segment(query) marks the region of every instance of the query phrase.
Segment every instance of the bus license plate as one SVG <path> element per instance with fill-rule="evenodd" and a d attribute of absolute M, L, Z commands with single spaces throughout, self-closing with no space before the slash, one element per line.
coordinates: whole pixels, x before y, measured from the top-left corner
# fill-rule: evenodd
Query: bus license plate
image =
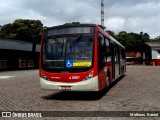
<path fill-rule="evenodd" d="M 61 90 L 71 90 L 71 86 L 61 86 Z"/>

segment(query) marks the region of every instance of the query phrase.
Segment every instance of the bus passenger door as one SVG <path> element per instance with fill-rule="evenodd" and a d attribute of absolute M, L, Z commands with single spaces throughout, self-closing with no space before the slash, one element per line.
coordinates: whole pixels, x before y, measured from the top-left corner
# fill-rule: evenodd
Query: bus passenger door
<path fill-rule="evenodd" d="M 114 43 L 111 42 L 110 46 L 111 48 L 110 47 L 111 51 L 111 55 L 112 67 L 112 81 L 116 80 L 115 79 L 115 47 Z"/>
<path fill-rule="evenodd" d="M 118 47 L 115 47 L 115 79 L 117 79 L 120 75 L 120 62 L 119 49 Z"/>
<path fill-rule="evenodd" d="M 107 66 L 105 54 L 106 54 L 106 50 L 104 49 L 106 49 L 105 40 L 102 34 L 99 33 L 98 42 L 98 76 L 99 86 L 99 90 L 101 90 L 106 87 L 107 83 L 107 79 L 106 81 L 107 77 Z"/>

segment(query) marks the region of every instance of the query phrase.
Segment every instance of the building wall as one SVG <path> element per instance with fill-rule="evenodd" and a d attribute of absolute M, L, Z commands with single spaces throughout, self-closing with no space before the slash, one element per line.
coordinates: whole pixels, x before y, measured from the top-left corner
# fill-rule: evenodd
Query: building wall
<path fill-rule="evenodd" d="M 8 70 L 19 69 L 23 69 L 38 68 L 39 55 L 38 51 L 37 53 L 33 53 L 30 51 L 26 51 L 10 50 L 0 49 L 0 70 Z"/>
<path fill-rule="evenodd" d="M 160 65 L 160 52 L 159 54 L 158 49 L 152 49 L 152 64 L 155 65 Z"/>
<path fill-rule="evenodd" d="M 35 53 L 32 52 L 33 46 L 33 44 L 28 42 L 18 40 L 2 39 L 0 37 L 0 70 L 2 70 L 21 69 L 38 68 L 39 60 L 40 45 L 38 43 L 36 46 Z"/>
<path fill-rule="evenodd" d="M 16 50 L 23 51 L 32 51 L 32 45 L 33 43 L 23 41 L 17 40 L 4 39 L 0 39 L 0 49 Z M 36 52 L 39 52 L 40 50 L 40 46 L 38 43 L 36 46 Z"/>
<path fill-rule="evenodd" d="M 143 58 L 143 61 L 148 65 L 160 65 L 160 42 L 154 41 L 149 41 L 151 42 L 146 42 L 143 46 L 143 54 L 145 54 L 145 58 Z"/>
<path fill-rule="evenodd" d="M 152 59 L 157 59 L 158 53 L 156 50 L 152 50 Z"/>

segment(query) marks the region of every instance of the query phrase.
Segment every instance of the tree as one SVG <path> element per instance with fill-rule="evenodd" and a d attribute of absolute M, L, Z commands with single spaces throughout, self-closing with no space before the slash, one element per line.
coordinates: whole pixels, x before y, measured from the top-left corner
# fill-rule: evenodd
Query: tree
<path fill-rule="evenodd" d="M 39 38 L 40 38 L 41 35 L 43 30 L 43 23 L 42 25 L 41 21 L 37 20 L 19 19 L 16 19 L 12 24 L 10 23 L 3 26 L 0 33 L 0 37 L 3 38 L 12 39 L 16 39 L 24 41 L 32 42 L 34 39 Z"/>
<path fill-rule="evenodd" d="M 62 25 L 79 25 L 81 23 L 79 22 L 73 22 L 71 23 L 66 23 Z"/>
<path fill-rule="evenodd" d="M 160 36 L 158 36 L 153 40 L 159 42 L 160 42 Z"/>
<path fill-rule="evenodd" d="M 115 33 L 113 31 L 107 30 L 106 32 L 113 37 L 115 37 Z"/>
<path fill-rule="evenodd" d="M 126 50 L 131 51 L 142 51 L 142 45 L 145 44 L 143 43 L 148 41 L 150 40 L 150 36 L 146 33 L 140 32 L 140 34 L 135 33 L 131 32 L 132 33 L 128 33 L 125 31 L 121 31 L 117 36 L 116 34 L 116 38 L 119 42 L 125 46 Z"/>
<path fill-rule="evenodd" d="M 3 38 L 10 39 L 14 39 L 15 37 L 15 36 L 12 32 L 12 24 L 8 23 L 10 24 L 7 24 L 3 26 L 2 27 L 0 33 L 0 37 Z"/>
<path fill-rule="evenodd" d="M 120 33 L 114 37 L 122 44 L 126 47 L 127 47 L 126 43 L 127 45 L 128 33 L 125 31 L 120 31 L 122 32 L 118 32 Z"/>

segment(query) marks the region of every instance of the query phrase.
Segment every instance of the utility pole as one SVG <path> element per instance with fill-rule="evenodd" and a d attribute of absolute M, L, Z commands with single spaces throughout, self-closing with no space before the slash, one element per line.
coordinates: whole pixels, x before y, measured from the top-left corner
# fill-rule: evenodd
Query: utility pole
<path fill-rule="evenodd" d="M 104 21 L 104 0 L 101 0 L 101 25 L 105 30 Z"/>

